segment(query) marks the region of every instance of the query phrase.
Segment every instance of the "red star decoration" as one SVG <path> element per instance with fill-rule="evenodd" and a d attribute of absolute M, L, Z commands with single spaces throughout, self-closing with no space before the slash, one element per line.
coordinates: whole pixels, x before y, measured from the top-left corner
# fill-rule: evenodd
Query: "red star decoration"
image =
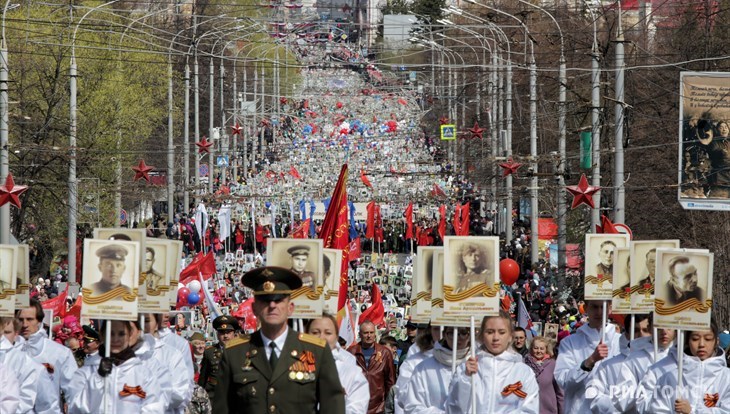
<path fill-rule="evenodd" d="M 442 117 L 439 119 L 440 125 L 444 125 L 449 123 L 449 119 L 446 117 Z"/>
<path fill-rule="evenodd" d="M 145 160 L 140 160 L 138 165 L 131 168 L 135 171 L 135 175 L 133 181 L 138 181 L 139 179 L 143 179 L 149 183 L 150 181 L 149 174 L 150 170 L 151 172 L 155 167 L 146 165 Z"/>
<path fill-rule="evenodd" d="M 0 187 L 0 206 L 3 206 L 9 202 L 14 205 L 18 208 L 21 208 L 21 204 L 19 196 L 25 192 L 29 188 L 26 186 L 21 186 L 15 185 L 14 180 L 11 173 L 9 173 L 6 178 L 5 184 Z"/>
<path fill-rule="evenodd" d="M 482 135 L 484 131 L 484 129 L 479 126 L 477 122 L 475 122 L 474 127 L 468 130 L 470 131 L 472 135 L 471 137 L 472 139 L 477 138 L 482 139 L 483 137 Z"/>
<path fill-rule="evenodd" d="M 518 169 L 522 166 L 522 165 L 523 164 L 514 162 L 512 158 L 509 158 L 507 162 L 499 164 L 500 167 L 504 169 L 503 173 L 503 177 L 516 173 Z"/>
<path fill-rule="evenodd" d="M 201 153 L 210 153 L 210 147 L 214 144 L 206 139 L 208 138 L 206 137 L 203 137 L 203 139 L 195 144 L 198 146 L 198 152 Z"/>
<path fill-rule="evenodd" d="M 242 129 L 238 122 L 233 126 L 231 127 L 232 129 L 232 135 L 241 135 Z"/>
<path fill-rule="evenodd" d="M 619 234 L 619 232 L 614 225 L 610 219 L 607 216 L 603 215 L 601 217 L 601 225 L 596 225 L 596 233 L 611 234 Z"/>
<path fill-rule="evenodd" d="M 594 202 L 592 197 L 596 192 L 600 191 L 600 187 L 589 186 L 585 175 L 583 173 L 577 186 L 566 186 L 566 189 L 574 196 L 572 204 L 570 209 L 574 209 L 581 204 L 585 204 L 595 209 Z"/>

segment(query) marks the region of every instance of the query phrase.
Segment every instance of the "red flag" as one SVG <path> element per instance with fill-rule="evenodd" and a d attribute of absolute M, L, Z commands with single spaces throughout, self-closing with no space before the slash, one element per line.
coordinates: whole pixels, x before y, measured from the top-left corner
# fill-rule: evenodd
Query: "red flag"
<path fill-rule="evenodd" d="M 434 183 L 432 187 L 431 195 L 435 197 L 446 197 L 446 195 L 445 193 L 438 184 Z"/>
<path fill-rule="evenodd" d="M 413 239 L 413 205 L 411 201 L 408 205 L 405 211 L 405 219 L 406 223 L 405 240 Z"/>
<path fill-rule="evenodd" d="M 347 164 L 343 164 L 338 180 L 333 193 L 329 207 L 326 214 L 321 228 L 320 237 L 324 240 L 323 245 L 324 248 L 330 248 L 339 249 L 343 251 L 342 265 L 340 271 L 340 281 L 338 303 L 338 310 L 343 307 L 348 297 L 348 268 L 349 262 L 348 258 L 349 242 L 348 238 L 349 234 L 349 227 L 346 184 L 348 175 L 348 169 Z"/>
<path fill-rule="evenodd" d="M 42 308 L 53 311 L 53 317 L 57 317 L 63 318 L 66 313 L 66 301 L 68 290 L 68 285 L 65 290 L 54 298 L 41 302 Z"/>
<path fill-rule="evenodd" d="M 380 291 L 377 284 L 373 282 L 372 287 L 372 305 L 361 314 L 358 320 L 358 325 L 366 321 L 370 321 L 378 327 L 380 328 L 385 326 L 384 314 L 385 312 Z"/>
<path fill-rule="evenodd" d="M 363 168 L 361 171 L 360 177 L 364 185 L 372 189 L 373 187 L 371 183 L 367 177 Z"/>
<path fill-rule="evenodd" d="M 252 309 L 252 305 L 254 300 L 253 296 L 248 299 L 239 305 L 239 306 L 232 314 L 236 319 L 245 319 L 245 325 L 241 328 L 248 332 L 257 330 L 257 319 Z"/>
<path fill-rule="evenodd" d="M 460 219 L 461 223 L 459 235 L 464 236 L 469 236 L 470 220 L 470 203 L 468 202 L 461 206 L 461 210 Z"/>
<path fill-rule="evenodd" d="M 372 201 L 367 204 L 366 208 L 367 212 L 366 225 L 366 239 L 373 239 L 375 232 L 375 212 L 374 214 L 375 207 L 375 203 L 376 202 Z"/>
<path fill-rule="evenodd" d="M 453 219 L 452 217 L 452 223 L 454 230 L 454 234 L 456 235 L 460 235 L 461 233 L 461 204 L 457 203 L 455 207 Z"/>
<path fill-rule="evenodd" d="M 295 229 L 291 231 L 289 237 L 294 238 L 301 239 L 308 238 L 311 220 L 308 218 L 303 222 Z"/>
<path fill-rule="evenodd" d="M 296 179 L 301 180 L 302 178 L 295 167 L 293 166 L 291 166 L 289 173 L 291 175 Z"/>
<path fill-rule="evenodd" d="M 82 298 L 83 297 L 79 296 L 74 303 L 71 308 L 67 311 L 66 310 L 66 315 L 71 315 L 76 316 L 77 320 L 81 320 L 81 316 Z"/>
<path fill-rule="evenodd" d="M 198 274 L 201 273 L 204 280 L 208 280 L 212 275 L 216 273 L 215 260 L 212 250 L 205 254 L 199 252 L 198 254 L 188 266 L 180 272 L 179 278 L 180 282 L 186 285 L 191 281 L 198 278 Z"/>
<path fill-rule="evenodd" d="M 352 261 L 361 257 L 361 246 L 360 237 L 357 237 L 350 242 L 349 247 L 349 261 Z"/>
<path fill-rule="evenodd" d="M 442 240 L 444 239 L 446 231 L 446 206 L 444 205 L 440 205 L 439 210 L 440 218 L 438 228 L 438 232 Z"/>
<path fill-rule="evenodd" d="M 375 226 L 374 233 L 375 231 L 374 238 L 375 242 L 380 243 L 384 242 L 384 237 L 383 224 L 381 212 L 381 208 L 379 204 L 375 204 L 374 211 L 374 228 Z"/>

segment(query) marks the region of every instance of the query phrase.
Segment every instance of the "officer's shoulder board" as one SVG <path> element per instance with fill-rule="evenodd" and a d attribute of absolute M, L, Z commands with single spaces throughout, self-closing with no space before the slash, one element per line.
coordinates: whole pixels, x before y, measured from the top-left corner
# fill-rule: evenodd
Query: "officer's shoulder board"
<path fill-rule="evenodd" d="M 300 333 L 298 336 L 298 339 L 303 342 L 315 345 L 321 347 L 325 347 L 327 343 L 325 339 L 322 339 L 316 336 L 304 333 Z"/>
<path fill-rule="evenodd" d="M 213 345 L 209 346 L 205 348 L 206 351 L 210 350 L 214 350 L 215 346 Z"/>
<path fill-rule="evenodd" d="M 249 339 L 247 338 L 246 338 L 237 337 L 230 340 L 225 343 L 225 348 L 227 349 L 236 346 L 249 343 Z"/>

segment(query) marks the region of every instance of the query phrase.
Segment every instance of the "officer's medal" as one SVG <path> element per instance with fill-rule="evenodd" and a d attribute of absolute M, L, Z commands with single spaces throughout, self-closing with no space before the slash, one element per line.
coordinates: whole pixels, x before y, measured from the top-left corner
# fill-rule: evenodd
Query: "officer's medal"
<path fill-rule="evenodd" d="M 252 370 L 250 356 L 250 352 L 246 352 L 246 357 L 243 364 L 241 368 L 244 371 L 248 371 Z"/>

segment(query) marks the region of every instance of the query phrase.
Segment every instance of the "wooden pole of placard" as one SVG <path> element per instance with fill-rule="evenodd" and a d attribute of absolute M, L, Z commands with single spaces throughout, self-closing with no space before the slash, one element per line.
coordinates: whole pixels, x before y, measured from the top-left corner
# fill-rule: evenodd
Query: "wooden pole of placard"
<path fill-rule="evenodd" d="M 456 371 L 457 349 L 458 333 L 458 329 L 457 327 L 453 327 L 452 338 L 452 375 L 454 375 Z"/>

